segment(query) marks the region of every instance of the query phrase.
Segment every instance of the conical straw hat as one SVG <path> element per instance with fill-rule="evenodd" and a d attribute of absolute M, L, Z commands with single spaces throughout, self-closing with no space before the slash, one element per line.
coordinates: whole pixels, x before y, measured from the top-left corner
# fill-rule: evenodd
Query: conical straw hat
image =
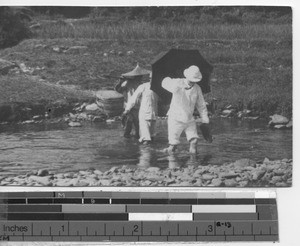
<path fill-rule="evenodd" d="M 130 77 L 139 76 L 146 75 L 151 73 L 152 72 L 148 70 L 140 67 L 138 63 L 137 66 L 131 71 L 127 73 L 122 74 L 122 76 L 126 77 Z"/>

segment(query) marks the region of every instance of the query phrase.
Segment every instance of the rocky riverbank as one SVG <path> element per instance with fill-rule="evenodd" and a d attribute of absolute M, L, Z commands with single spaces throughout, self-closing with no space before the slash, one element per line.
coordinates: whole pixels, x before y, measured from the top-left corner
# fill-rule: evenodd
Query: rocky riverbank
<path fill-rule="evenodd" d="M 278 160 L 270 160 L 266 158 L 261 162 L 256 162 L 249 159 L 241 159 L 234 162 L 221 165 L 194 166 L 190 166 L 162 169 L 157 167 L 141 168 L 131 168 L 127 166 L 113 167 L 109 170 L 104 172 L 95 169 L 85 170 L 63 173 L 56 173 L 44 169 L 27 173 L 28 174 L 6 177 L 0 175 L 0 186 L 60 186 L 64 187 L 69 186 L 77 186 L 81 187 L 86 186 L 183 186 L 188 187 L 192 186 L 201 187 L 287 187 L 292 185 L 292 167 L 293 161 L 288 159 Z"/>

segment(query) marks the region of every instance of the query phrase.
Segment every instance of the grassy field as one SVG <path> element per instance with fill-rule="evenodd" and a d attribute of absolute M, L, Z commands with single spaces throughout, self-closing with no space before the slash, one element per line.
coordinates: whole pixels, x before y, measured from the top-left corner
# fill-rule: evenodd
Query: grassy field
<path fill-rule="evenodd" d="M 126 39 L 136 40 L 151 39 L 206 39 L 229 40 L 239 40 L 244 39 L 248 40 L 263 39 L 272 39 L 277 38 L 291 40 L 292 36 L 291 25 L 277 25 L 273 24 L 247 25 L 209 24 L 198 24 L 177 22 L 175 23 L 159 24 L 142 21 L 129 21 L 123 22 L 118 20 L 116 24 L 114 21 L 107 21 L 100 19 L 91 20 L 87 19 L 76 21 L 67 21 L 45 22 L 37 32 L 37 37 L 42 38 L 74 38 L 107 39 L 115 39 L 119 40 Z"/>
<path fill-rule="evenodd" d="M 27 78 L 23 76 L 14 76 L 13 78 L 10 76 L 5 76 L 1 79 L 0 96 L 0 105 L 8 102 L 21 103 L 34 103 L 41 102 L 48 103 L 65 100 L 66 101 L 84 101 L 89 99 L 93 97 L 93 94 L 87 91 L 83 91 L 72 88 L 68 88 L 40 81 L 33 79 Z"/>
<path fill-rule="evenodd" d="M 214 69 L 211 79 L 212 92 L 205 96 L 207 100 L 217 99 L 218 107 L 221 108 L 229 104 L 237 106 L 241 109 L 246 108 L 257 111 L 266 116 L 275 113 L 283 114 L 288 117 L 292 117 L 292 25 L 276 25 L 272 24 L 254 25 L 197 25 L 181 23 L 160 25 L 146 22 L 134 22 L 119 23 L 109 22 L 103 23 L 97 19 L 92 21 L 86 20 L 69 22 L 63 21 L 45 23 L 36 31 L 34 39 L 26 40 L 12 48 L 0 50 L 0 57 L 5 60 L 22 62 L 32 68 L 43 67 L 43 69 L 35 70 L 32 74 L 52 83 L 63 85 L 75 85 L 82 89 L 94 90 L 112 88 L 117 80 L 106 76 L 107 75 L 117 76 L 134 68 L 137 61 L 145 68 L 151 69 L 151 63 L 158 54 L 171 48 L 198 49 L 203 56 L 213 65 Z M 86 46 L 86 48 L 79 50 L 68 51 L 68 48 L 73 46 Z M 6 80 L 14 79 L 21 80 L 22 75 L 9 75 Z"/>

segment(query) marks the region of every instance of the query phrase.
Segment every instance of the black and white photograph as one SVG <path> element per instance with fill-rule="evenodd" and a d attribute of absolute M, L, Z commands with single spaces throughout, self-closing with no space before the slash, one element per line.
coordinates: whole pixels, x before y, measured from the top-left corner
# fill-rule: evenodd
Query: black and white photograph
<path fill-rule="evenodd" d="M 205 187 L 290 187 L 293 183 L 293 30 L 293 9 L 289 6 L 218 6 L 214 5 L 178 6 L 7 6 L 0 6 L 0 186 L 33 187 Z"/>

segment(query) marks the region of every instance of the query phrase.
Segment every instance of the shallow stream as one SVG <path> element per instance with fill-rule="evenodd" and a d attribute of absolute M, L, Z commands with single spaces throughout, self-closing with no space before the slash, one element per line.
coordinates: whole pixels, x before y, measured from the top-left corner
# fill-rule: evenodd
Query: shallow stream
<path fill-rule="evenodd" d="M 233 119 L 212 119 L 212 131 L 214 138 L 213 144 L 206 143 L 202 137 L 199 142 L 197 156 L 190 156 L 188 152 L 188 143 L 183 134 L 177 155 L 171 156 L 160 151 L 167 146 L 167 120 L 157 120 L 157 135 L 153 144 L 149 146 L 140 145 L 136 139 L 124 139 L 120 122 L 104 123 L 87 123 L 80 127 L 70 127 L 65 123 L 54 124 L 0 125 L 0 170 L 2 175 L 24 174 L 30 171 L 44 169 L 61 173 L 71 171 L 83 170 L 93 168 L 105 171 L 116 165 L 128 165 L 134 167 L 138 166 L 147 167 L 154 166 L 162 168 L 186 165 L 202 165 L 213 164 L 220 165 L 224 163 L 232 162 L 242 158 L 248 158 L 257 161 L 262 161 L 266 156 L 269 160 L 292 158 L 292 130 L 272 130 L 267 127 L 267 121 L 244 121 Z"/>

